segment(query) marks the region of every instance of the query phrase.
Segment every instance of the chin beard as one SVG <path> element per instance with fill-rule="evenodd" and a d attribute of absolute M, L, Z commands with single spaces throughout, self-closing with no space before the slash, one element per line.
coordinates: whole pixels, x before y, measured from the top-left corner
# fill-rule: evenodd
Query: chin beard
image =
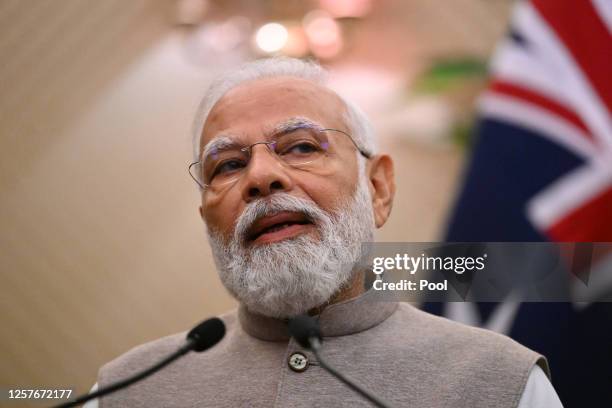
<path fill-rule="evenodd" d="M 215 231 L 207 230 L 217 268 L 222 282 L 229 292 L 251 311 L 263 315 L 276 318 L 294 317 L 329 301 L 333 295 L 351 283 L 354 276 L 354 268 L 362 254 L 362 243 L 373 241 L 374 222 L 370 195 L 365 176 L 360 173 L 360 179 L 353 197 L 340 205 L 331 214 L 322 210 L 312 201 L 295 197 L 285 193 L 275 193 L 267 198 L 258 200 L 248 205 L 237 221 L 234 236 L 227 242 Z M 316 233 L 308 232 L 294 238 L 257 246 L 246 246 L 246 232 L 255 220 L 282 211 L 302 212 L 314 222 Z"/>

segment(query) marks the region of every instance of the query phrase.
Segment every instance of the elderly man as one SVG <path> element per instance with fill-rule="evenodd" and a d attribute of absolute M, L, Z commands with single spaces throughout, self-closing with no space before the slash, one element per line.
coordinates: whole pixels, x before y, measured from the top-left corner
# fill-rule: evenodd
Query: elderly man
<path fill-rule="evenodd" d="M 368 406 L 367 402 L 323 370 L 312 355 L 287 336 L 286 319 L 305 312 L 317 317 L 324 339 L 323 353 L 335 367 L 393 406 L 434 407 L 560 407 L 560 403 L 545 374 L 547 364 L 541 356 L 503 336 L 429 315 L 405 303 L 371 301 L 370 292 L 364 293 L 364 275 L 355 266 L 361 254 L 361 243 L 373 241 L 373 230 L 384 225 L 390 215 L 395 189 L 392 158 L 376 153 L 372 132 L 365 117 L 356 107 L 325 86 L 323 70 L 315 64 L 292 59 L 276 58 L 247 64 L 215 81 L 202 102 L 196 122 L 194 145 L 197 160 L 189 170 L 201 189 L 200 214 L 206 225 L 219 275 L 226 288 L 240 301 L 239 309 L 222 316 L 228 331 L 223 341 L 205 353 L 189 355 L 143 382 L 99 401 L 104 407 L 163 406 L 267 407 Z M 142 369 L 178 348 L 185 338 L 183 333 L 140 346 L 102 367 L 98 383 L 104 386 Z"/>

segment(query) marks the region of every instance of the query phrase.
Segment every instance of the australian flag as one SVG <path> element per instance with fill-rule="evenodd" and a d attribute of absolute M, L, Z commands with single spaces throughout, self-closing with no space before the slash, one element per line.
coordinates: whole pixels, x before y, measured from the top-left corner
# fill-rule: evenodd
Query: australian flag
<path fill-rule="evenodd" d="M 491 82 L 479 101 L 480 121 L 475 145 L 457 201 L 450 217 L 446 240 L 455 242 L 526 241 L 612 242 L 612 0 L 532 0 L 517 3 L 508 35 L 499 46 L 491 64 Z M 432 312 L 504 332 L 523 344 L 547 356 L 551 367 L 553 383 L 565 407 L 612 407 L 612 303 L 598 303 L 596 295 L 590 303 L 484 303 L 480 304 L 426 303 L 423 308 Z M 612 292 L 612 255 L 596 260 L 602 284 L 595 285 L 599 294 Z"/>

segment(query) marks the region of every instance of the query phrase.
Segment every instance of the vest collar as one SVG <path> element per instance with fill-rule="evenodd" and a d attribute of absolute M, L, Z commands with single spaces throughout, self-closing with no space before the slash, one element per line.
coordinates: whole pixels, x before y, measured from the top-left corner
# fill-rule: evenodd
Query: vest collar
<path fill-rule="evenodd" d="M 326 337 L 344 336 L 367 330 L 379 324 L 388 318 L 398 308 L 398 303 L 374 300 L 373 291 L 371 290 L 362 295 L 348 300 L 327 306 L 320 315 L 312 316 L 318 320 L 322 335 Z M 238 317 L 243 330 L 252 336 L 261 340 L 272 341 L 286 341 L 290 338 L 287 328 L 288 319 L 275 319 L 250 312 L 242 303 L 238 311 Z"/>

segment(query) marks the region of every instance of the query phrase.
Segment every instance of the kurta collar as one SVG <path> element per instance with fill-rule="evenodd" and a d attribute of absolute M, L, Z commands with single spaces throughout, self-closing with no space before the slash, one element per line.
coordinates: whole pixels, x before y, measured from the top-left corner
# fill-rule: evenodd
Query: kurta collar
<path fill-rule="evenodd" d="M 319 323 L 323 337 L 329 337 L 349 335 L 369 329 L 379 324 L 388 318 L 398 308 L 398 303 L 382 301 L 373 299 L 372 289 L 362 295 L 351 299 L 328 306 L 324 309 L 322 313 L 314 317 Z M 273 341 L 287 341 L 290 337 L 287 330 L 287 320 L 275 319 L 250 312 L 245 306 L 241 304 L 238 311 L 239 320 L 243 330 L 252 336 L 262 340 Z"/>

